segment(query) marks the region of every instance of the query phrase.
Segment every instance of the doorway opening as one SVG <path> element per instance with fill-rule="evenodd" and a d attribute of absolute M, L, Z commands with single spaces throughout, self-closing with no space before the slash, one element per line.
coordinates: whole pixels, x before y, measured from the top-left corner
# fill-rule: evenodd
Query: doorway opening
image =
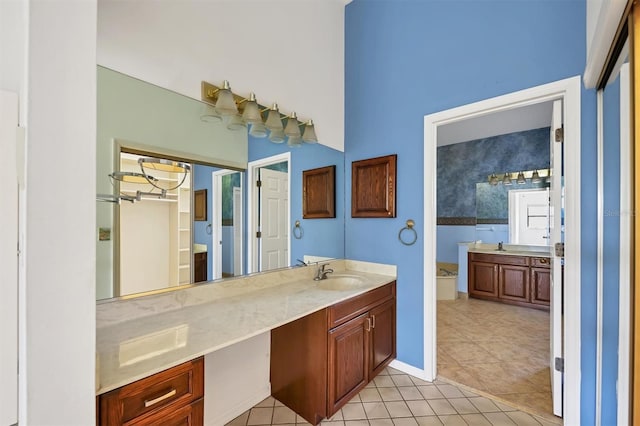
<path fill-rule="evenodd" d="M 249 233 L 248 239 L 249 243 L 247 265 L 248 273 L 281 268 L 290 266 L 290 206 L 289 202 L 290 184 L 289 172 L 291 168 L 289 152 L 255 161 L 249 163 L 247 171 L 249 187 L 247 228 Z"/>
<path fill-rule="evenodd" d="M 212 242 L 212 280 L 223 278 L 243 275 L 243 257 L 244 250 L 243 237 L 244 231 L 243 198 L 243 173 L 232 170 L 219 170 L 212 173 L 212 188 L 213 222 L 211 226 Z"/>
<path fill-rule="evenodd" d="M 559 403 L 564 419 L 568 424 L 579 423 L 580 408 L 579 401 L 574 398 L 563 398 L 562 387 L 567 390 L 564 395 L 580 392 L 580 288 L 580 259 L 579 255 L 580 243 L 579 196 L 580 170 L 579 166 L 580 118 L 580 81 L 579 76 L 560 81 L 425 116 L 425 229 L 431 229 L 433 235 L 438 235 L 436 191 L 437 147 L 445 125 L 466 122 L 475 127 L 478 120 L 497 113 L 517 113 L 518 109 L 551 102 L 561 102 L 564 108 L 564 143 L 560 144 L 564 152 L 565 215 L 568 219 L 562 235 L 566 236 L 565 253 L 565 286 L 553 285 L 552 294 L 557 293 L 554 300 L 572 300 L 564 306 L 564 317 L 556 315 L 552 324 L 558 323 L 550 337 L 556 349 L 564 347 L 564 361 L 566 368 L 560 378 L 559 387 L 554 394 L 560 396 Z M 437 308 L 436 265 L 437 239 L 425 241 L 424 273 L 425 291 L 425 351 L 425 377 L 429 380 L 434 380 L 438 373 Z M 560 260 L 553 260 L 554 282 L 561 283 L 561 273 L 557 274 L 556 264 L 560 268 Z M 562 163 L 557 161 L 551 166 L 559 169 L 554 172 L 554 179 L 560 179 Z M 561 303 L 552 303 L 552 311 L 561 307 Z M 559 233 L 562 226 L 557 226 L 555 232 Z M 557 220 L 562 215 L 555 214 Z M 561 354 L 558 366 L 563 359 Z M 557 153 L 551 152 L 558 159 Z"/>

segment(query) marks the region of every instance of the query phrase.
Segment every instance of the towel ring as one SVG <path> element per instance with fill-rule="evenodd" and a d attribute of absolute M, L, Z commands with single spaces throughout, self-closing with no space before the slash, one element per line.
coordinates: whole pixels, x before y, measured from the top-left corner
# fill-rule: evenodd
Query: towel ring
<path fill-rule="evenodd" d="M 416 243 L 418 236 L 416 231 L 414 228 L 415 222 L 411 219 L 410 219 L 406 221 L 406 227 L 403 228 L 399 231 L 398 236 L 399 241 L 403 244 L 408 246 Z M 404 240 L 403 237 L 403 232 L 405 231 L 409 231 L 413 232 L 413 238 L 409 241 Z"/>
<path fill-rule="evenodd" d="M 213 234 L 212 233 L 212 225 L 210 222 L 208 225 L 207 223 L 206 229 L 206 233 L 209 235 Z"/>
<path fill-rule="evenodd" d="M 303 230 L 300 225 L 300 221 L 298 220 L 296 220 L 295 225 L 293 229 L 293 232 L 294 238 L 299 239 L 301 239 L 302 238 L 304 233 Z"/>

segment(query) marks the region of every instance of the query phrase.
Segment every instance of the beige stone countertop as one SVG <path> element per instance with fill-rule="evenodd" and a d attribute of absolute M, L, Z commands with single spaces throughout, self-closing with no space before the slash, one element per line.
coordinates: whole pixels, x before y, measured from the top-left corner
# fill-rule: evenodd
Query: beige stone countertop
<path fill-rule="evenodd" d="M 468 252 L 491 254 L 504 255 L 520 256 L 541 257 L 550 258 L 551 256 L 550 248 L 542 246 L 532 246 L 518 245 L 504 244 L 504 250 L 500 251 L 496 249 L 499 247 L 495 244 L 478 244 L 470 243 L 469 245 Z"/>
<path fill-rule="evenodd" d="M 101 394 L 177 365 L 268 331 L 319 310 L 396 280 L 396 266 L 344 260 L 330 263 L 335 275 L 354 277 L 358 283 L 343 290 L 321 288 L 331 282 L 313 281 L 316 268 L 312 266 L 288 269 L 283 272 L 266 273 L 233 280 L 229 284 L 213 283 L 184 290 L 183 292 L 198 291 L 198 303 L 184 303 L 190 296 L 178 291 L 143 299 L 120 300 L 107 304 L 100 304 L 97 311 L 98 327 L 96 333 L 96 394 Z M 126 313 L 126 320 L 114 320 L 116 315 L 121 316 Z M 176 306 L 176 300 L 180 301 L 181 306 Z"/>

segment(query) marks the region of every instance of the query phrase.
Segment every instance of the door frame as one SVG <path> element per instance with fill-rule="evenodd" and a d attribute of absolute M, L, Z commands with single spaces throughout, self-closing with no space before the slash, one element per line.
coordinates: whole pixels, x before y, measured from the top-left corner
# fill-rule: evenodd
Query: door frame
<path fill-rule="evenodd" d="M 432 234 L 434 238 L 424 239 L 424 375 L 427 380 L 434 380 L 437 374 L 436 281 L 437 214 L 436 210 L 437 156 L 437 127 L 476 117 L 558 99 L 563 99 L 565 136 L 564 148 L 565 182 L 565 216 L 573 218 L 565 225 L 565 299 L 573 302 L 564 306 L 565 327 L 563 336 L 565 352 L 564 420 L 566 424 L 580 424 L 580 398 L 566 396 L 580 394 L 581 376 L 580 332 L 581 328 L 581 302 L 580 277 L 581 271 L 580 240 L 580 157 L 581 77 L 576 76 L 431 114 L 424 116 L 424 220 L 426 235 Z"/>
<path fill-rule="evenodd" d="M 266 166 L 283 162 L 288 162 L 288 194 L 291 194 L 291 152 L 284 153 L 249 162 L 247 169 L 248 195 L 247 200 L 247 273 L 259 272 L 259 241 L 255 236 L 258 231 L 258 213 L 257 208 L 259 205 L 257 182 L 259 169 Z M 289 201 L 289 207 L 287 211 L 286 225 L 289 230 L 291 227 L 291 206 Z M 291 235 L 289 234 L 287 249 L 289 254 L 288 265 L 290 265 L 291 247 Z"/>
<path fill-rule="evenodd" d="M 220 242 L 222 235 L 222 201 L 220 195 L 221 191 L 222 177 L 229 174 L 240 173 L 240 185 L 241 191 L 244 184 L 244 175 L 241 171 L 224 169 L 212 172 L 212 205 L 213 209 L 212 216 L 212 229 L 214 230 L 212 233 L 212 247 L 214 252 L 212 258 L 212 278 L 213 280 L 217 279 L 214 274 L 216 267 L 222 269 L 222 251 L 218 249 L 220 245 L 213 236 L 217 235 Z M 242 219 L 239 225 L 242 229 L 244 219 Z M 244 216 L 241 210 L 241 216 L 244 217 Z M 240 242 L 242 246 L 242 240 Z M 236 243 L 234 239 L 234 244 Z"/>

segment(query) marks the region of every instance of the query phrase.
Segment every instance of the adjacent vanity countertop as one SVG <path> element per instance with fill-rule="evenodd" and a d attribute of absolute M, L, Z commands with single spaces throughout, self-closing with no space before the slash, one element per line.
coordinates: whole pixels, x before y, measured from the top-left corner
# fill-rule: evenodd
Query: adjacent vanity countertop
<path fill-rule="evenodd" d="M 327 290 L 320 288 L 314 278 L 316 266 L 302 267 L 250 276 L 223 282 L 199 286 L 164 294 L 128 300 L 120 300 L 98 305 L 97 316 L 96 393 L 101 394 L 187 361 L 260 334 L 336 303 L 396 280 L 396 266 L 346 260 L 329 261 L 336 274 L 356 275 L 363 281 L 359 287 L 342 290 Z M 197 298 L 187 292 L 198 293 Z M 126 313 L 126 321 L 120 317 Z"/>
<path fill-rule="evenodd" d="M 468 252 L 492 254 L 521 256 L 542 257 L 550 258 L 551 254 L 550 247 L 544 246 L 531 246 L 521 245 L 503 244 L 504 251 L 497 251 L 498 245 L 496 244 L 476 243 L 469 243 Z"/>

